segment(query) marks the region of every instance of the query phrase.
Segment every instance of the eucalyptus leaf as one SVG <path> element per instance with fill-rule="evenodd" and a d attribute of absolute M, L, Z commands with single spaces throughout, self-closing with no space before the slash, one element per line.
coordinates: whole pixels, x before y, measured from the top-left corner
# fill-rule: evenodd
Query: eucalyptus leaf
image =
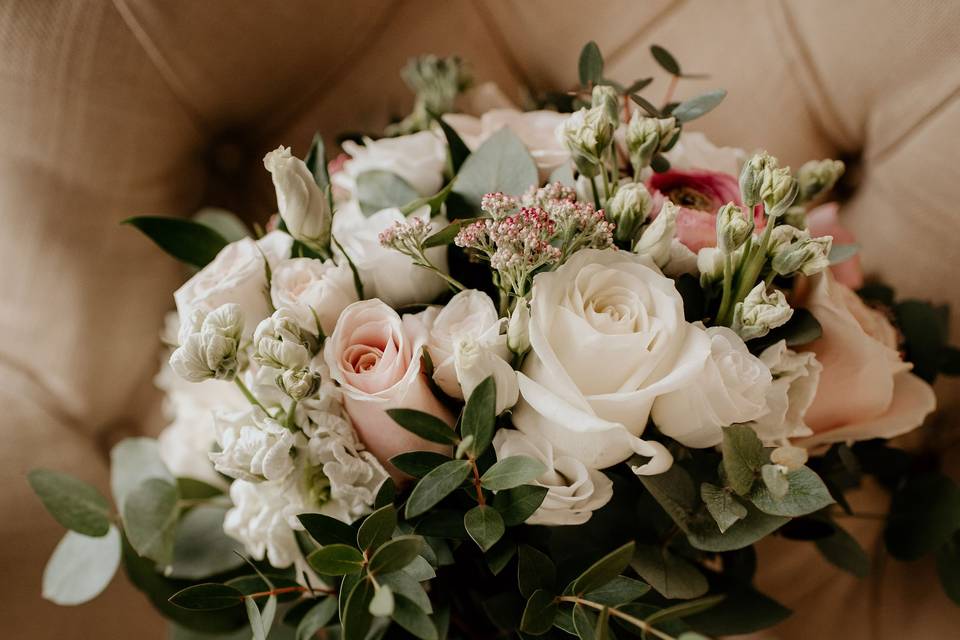
<path fill-rule="evenodd" d="M 439 465 L 452 460 L 449 456 L 440 453 L 429 451 L 412 451 L 405 453 L 399 454 L 390 459 L 390 463 L 396 467 L 401 471 L 415 478 L 421 478 Z"/>
<path fill-rule="evenodd" d="M 603 78 L 604 62 L 601 52 L 595 41 L 589 41 L 582 49 L 579 57 L 578 66 L 578 73 L 581 86 L 589 86 L 600 82 Z"/>
<path fill-rule="evenodd" d="M 479 211 L 482 197 L 487 193 L 500 192 L 510 195 L 522 195 L 529 187 L 538 183 L 538 173 L 535 163 L 524 145 L 509 128 L 504 127 L 492 135 L 467 158 L 460 171 L 453 192 L 459 194 L 474 211 Z"/>
<path fill-rule="evenodd" d="M 127 494 L 123 511 L 123 521 L 126 534 L 131 544 L 139 555 L 153 560 L 163 567 L 173 564 L 175 531 L 179 510 L 177 489 L 174 484 L 158 478 L 148 478 Z"/>
<path fill-rule="evenodd" d="M 474 457 L 478 457 L 486 451 L 492 441 L 496 418 L 496 386 L 493 376 L 489 376 L 476 386 L 466 401 L 461 422 L 461 433 L 464 438 L 472 437 L 473 439 L 467 449 L 468 453 Z"/>
<path fill-rule="evenodd" d="M 709 483 L 702 483 L 700 489 L 701 498 L 710 514 L 714 518 L 721 533 L 725 532 L 733 524 L 747 515 L 747 509 L 728 491 Z"/>
<path fill-rule="evenodd" d="M 365 518 L 357 533 L 357 544 L 362 550 L 375 549 L 390 539 L 397 524 L 397 513 L 392 503 L 375 511 Z"/>
<path fill-rule="evenodd" d="M 624 571 L 633 557 L 635 549 L 635 543 L 631 541 L 609 553 L 593 564 L 575 579 L 567 589 L 575 594 L 582 594 L 586 592 L 595 590 L 607 584 Z"/>
<path fill-rule="evenodd" d="M 423 587 L 418 580 L 410 575 L 409 566 L 404 570 L 382 575 L 377 578 L 380 583 L 391 587 L 395 596 L 395 602 L 401 596 L 405 597 L 426 613 L 433 613 L 432 605 L 429 597 Z"/>
<path fill-rule="evenodd" d="M 359 174 L 356 178 L 356 197 L 363 213 L 368 216 L 384 209 L 402 207 L 410 202 L 419 198 L 419 194 L 408 182 L 398 175 L 384 170 L 374 169 Z"/>
<path fill-rule="evenodd" d="M 374 594 L 374 587 L 368 579 L 361 579 L 352 586 L 344 603 L 341 614 L 341 637 L 345 640 L 364 639 L 371 626 L 373 618 L 369 611 L 369 606 Z"/>
<path fill-rule="evenodd" d="M 450 244 L 464 227 L 480 219 L 476 217 L 462 218 L 453 221 L 442 229 L 427 237 L 423 244 L 424 248 L 430 248 L 438 246 L 444 246 Z"/>
<path fill-rule="evenodd" d="M 300 621 L 297 626 L 296 633 L 296 640 L 310 640 L 314 638 L 317 632 L 327 625 L 337 613 L 337 600 L 333 597 L 327 597 L 315 604 Z"/>
<path fill-rule="evenodd" d="M 545 487 L 530 485 L 524 485 L 497 493 L 494 498 L 493 506 L 500 512 L 506 526 L 510 527 L 522 524 L 540 507 L 549 490 Z"/>
<path fill-rule="evenodd" d="M 518 548 L 518 584 L 520 592 L 524 597 L 529 597 L 535 591 L 539 589 L 554 590 L 556 586 L 556 568 L 550 557 L 539 550 L 527 544 L 521 544 Z"/>
<path fill-rule="evenodd" d="M 382 585 L 378 588 L 375 588 L 374 595 L 370 602 L 369 611 L 374 616 L 384 617 L 392 615 L 395 603 L 393 591 L 388 585 Z"/>
<path fill-rule="evenodd" d="M 753 429 L 745 425 L 733 425 L 723 429 L 722 451 L 723 455 L 723 465 L 728 486 L 741 495 L 748 494 L 763 465 L 767 463 L 767 457 L 764 451 L 763 446 Z"/>
<path fill-rule="evenodd" d="M 565 163 L 553 170 L 548 179 L 548 183 L 558 183 L 567 187 L 575 188 L 576 183 L 572 167 L 569 163 Z"/>
<path fill-rule="evenodd" d="M 451 427 L 442 420 L 428 413 L 417 410 L 397 408 L 385 411 L 398 425 L 428 441 L 441 444 L 456 444 L 459 439 Z"/>
<path fill-rule="evenodd" d="M 176 526 L 174 541 L 174 555 L 169 577 L 196 580 L 235 569 L 244 563 L 244 559 L 238 553 L 243 552 L 243 545 L 224 533 L 223 523 L 228 507 L 221 505 L 199 505 L 187 511 Z"/>
<path fill-rule="evenodd" d="M 504 534 L 505 528 L 501 515 L 492 507 L 488 505 L 478 505 L 464 515 L 464 526 L 471 539 L 485 552 L 491 548 Z"/>
<path fill-rule="evenodd" d="M 307 558 L 310 565 L 318 574 L 336 576 L 358 573 L 362 568 L 365 562 L 363 554 L 354 547 L 343 544 L 329 544 L 311 553 Z"/>
<path fill-rule="evenodd" d="M 238 590 L 227 585 L 215 583 L 202 583 L 182 589 L 168 598 L 171 603 L 181 608 L 198 611 L 208 611 L 228 608 L 239 605 L 244 598 L 243 594 Z"/>
<path fill-rule="evenodd" d="M 672 620 L 679 619 L 699 613 L 703 612 L 716 606 L 725 599 L 725 595 L 721 594 L 707 596 L 696 600 L 692 600 L 671 606 L 654 613 L 646 618 L 647 624 L 656 625 Z"/>
<path fill-rule="evenodd" d="M 707 592 L 708 584 L 704 575 L 692 564 L 665 549 L 648 545 L 640 545 L 636 549 L 630 565 L 649 585 L 664 597 L 670 599 L 687 599 L 698 598 Z"/>
<path fill-rule="evenodd" d="M 538 460 L 527 456 L 518 455 L 503 458 L 490 467 L 480 478 L 481 484 L 486 489 L 497 491 L 514 488 L 532 481 L 544 474 L 547 470 L 544 464 Z"/>
<path fill-rule="evenodd" d="M 558 608 L 558 604 L 554 595 L 546 590 L 540 589 L 531 594 L 524 609 L 520 626 L 521 631 L 535 636 L 544 634 L 552 627 Z"/>
<path fill-rule="evenodd" d="M 351 546 L 355 545 L 356 537 L 354 530 L 347 524 L 337 519 L 323 514 L 311 513 L 305 513 L 297 516 L 299 521 L 314 540 L 321 545 L 340 544 Z"/>
<path fill-rule="evenodd" d="M 508 539 L 502 538 L 486 553 L 485 558 L 488 567 L 494 576 L 499 575 L 506 567 L 517 553 L 517 545 Z"/>
<path fill-rule="evenodd" d="M 828 258 L 831 266 L 842 263 L 850 259 L 859 253 L 860 248 L 859 244 L 832 244 Z"/>
<path fill-rule="evenodd" d="M 179 496 L 183 500 L 204 500 L 218 496 L 224 495 L 223 490 L 219 487 L 213 485 L 203 481 L 187 477 L 177 477 L 176 482 Z"/>
<path fill-rule="evenodd" d="M 317 185 L 324 191 L 330 184 L 324 141 L 322 136 L 319 132 L 314 135 L 311 146 L 304 162 L 312 174 Z"/>
<path fill-rule="evenodd" d="M 382 545 L 371 557 L 369 563 L 369 571 L 373 574 L 385 574 L 401 570 L 412 562 L 419 556 L 424 544 L 422 536 L 413 535 L 405 535 L 396 537 Z"/>
<path fill-rule="evenodd" d="M 946 595 L 955 603 L 960 605 L 960 546 L 956 532 L 936 553 L 936 565 L 941 584 Z"/>
<path fill-rule="evenodd" d="M 655 44 L 650 47 L 650 52 L 659 65 L 667 72 L 672 75 L 678 76 L 682 75 L 680 66 L 672 54 L 663 47 Z"/>
<path fill-rule="evenodd" d="M 213 229 L 201 223 L 181 218 L 154 216 L 139 216 L 126 219 L 121 223 L 134 226 L 167 253 L 180 261 L 198 268 L 202 268 L 211 262 L 228 243 L 222 235 Z"/>
<path fill-rule="evenodd" d="M 869 573 L 870 567 L 870 560 L 868 555 L 856 540 L 846 531 L 835 525 L 835 532 L 830 536 L 816 539 L 814 542 L 818 550 L 834 565 L 860 578 L 866 577 Z"/>
<path fill-rule="evenodd" d="M 106 535 L 95 537 L 88 536 L 69 530 L 58 544 L 47 563 L 43 573 L 42 586 L 42 594 L 45 599 L 61 606 L 69 606 L 81 604 L 95 598 L 109 585 L 119 565 L 121 556 L 121 542 L 119 532 L 111 524 Z"/>
<path fill-rule="evenodd" d="M 812 513 L 835 502 L 826 486 L 817 474 L 805 466 L 787 473 L 785 480 L 787 484 L 786 493 L 780 498 L 773 494 L 766 482 L 758 483 L 750 495 L 751 501 L 762 511 L 768 514 L 777 516 L 796 517 Z"/>
<path fill-rule="evenodd" d="M 633 601 L 646 595 L 652 587 L 648 584 L 625 576 L 617 576 L 607 584 L 585 594 L 584 599 L 608 606 L 616 607 Z"/>
<path fill-rule="evenodd" d="M 28 480 L 32 488 L 42 502 L 44 506 L 57 522 L 66 528 L 86 536 L 99 537 L 106 535 L 109 531 L 111 526 L 109 502 L 96 488 L 70 475 L 43 469 L 37 469 L 28 473 Z"/>
<path fill-rule="evenodd" d="M 679 122 L 683 123 L 691 121 L 704 115 L 718 106 L 728 94 L 725 89 L 717 89 L 681 102 L 671 113 Z"/>
<path fill-rule="evenodd" d="M 438 640 L 437 629 L 422 608 L 406 597 L 398 594 L 395 598 L 395 605 L 391 617 L 398 625 L 416 637 L 422 640 Z"/>
<path fill-rule="evenodd" d="M 451 165 L 451 173 L 456 176 L 470 154 L 470 150 L 456 131 L 438 115 L 431 114 L 441 128 L 447 142 L 448 152 Z"/>
<path fill-rule="evenodd" d="M 227 210 L 213 207 L 201 209 L 192 219 L 199 223 L 211 228 L 217 232 L 226 240 L 231 243 L 251 236 L 250 232 L 245 223 L 235 214 Z"/>
<path fill-rule="evenodd" d="M 785 497 L 790 487 L 786 472 L 780 465 L 770 464 L 766 464 L 761 467 L 761 479 L 766 490 L 775 500 L 779 501 Z"/>
<path fill-rule="evenodd" d="M 674 464 L 666 472 L 651 476 L 640 476 L 641 481 L 649 492 L 677 525 L 685 532 L 689 531 L 689 523 L 698 505 L 697 495 L 693 480 L 688 472 L 679 465 Z"/>
<path fill-rule="evenodd" d="M 750 546 L 779 528 L 790 520 L 786 517 L 768 515 L 759 510 L 751 504 L 747 504 L 747 516 L 738 521 L 723 533 L 719 532 L 716 524 L 711 517 L 693 523 L 687 537 L 693 547 L 704 551 L 719 552 L 735 550 Z"/>
<path fill-rule="evenodd" d="M 425 513 L 462 484 L 470 474 L 472 466 L 468 460 L 452 460 L 435 468 L 423 477 L 414 488 L 409 497 L 405 509 L 405 514 L 408 519 Z"/>

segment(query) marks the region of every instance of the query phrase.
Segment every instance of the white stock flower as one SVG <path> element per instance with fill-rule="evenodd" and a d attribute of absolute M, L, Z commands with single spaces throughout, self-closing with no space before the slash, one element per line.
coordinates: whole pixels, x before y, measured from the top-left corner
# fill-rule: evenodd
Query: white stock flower
<path fill-rule="evenodd" d="M 582 461 L 570 456 L 556 454 L 553 444 L 538 435 L 527 434 L 511 429 L 501 429 L 496 432 L 493 442 L 498 460 L 517 455 L 528 456 L 543 463 L 548 470 L 530 484 L 547 488 L 548 492 L 540 506 L 527 520 L 528 525 L 575 525 L 582 524 L 589 520 L 593 512 L 608 503 L 613 494 L 612 481 L 601 472 L 587 467 Z"/>
<path fill-rule="evenodd" d="M 268 480 L 282 480 L 294 470 L 293 450 L 304 437 L 286 428 L 265 414 L 258 407 L 250 407 L 242 411 L 214 413 L 216 440 L 220 450 L 209 454 L 217 471 L 234 478 L 251 481 Z"/>
<path fill-rule="evenodd" d="M 352 273 L 346 261 L 337 266 L 332 260 L 323 261 L 307 258 L 293 258 L 281 262 L 273 269 L 271 283 L 271 298 L 276 309 L 285 308 L 294 317 L 301 328 L 315 335 L 322 329 L 323 335 L 330 335 L 343 308 L 358 300 Z"/>
<path fill-rule="evenodd" d="M 750 352 L 737 334 L 725 327 L 711 327 L 705 330 L 711 341 L 711 353 L 702 372 L 687 386 L 658 397 L 653 404 L 652 418 L 660 431 L 688 447 L 699 448 L 715 446 L 722 441 L 722 427 L 752 420 L 767 412 L 765 399 L 773 380 L 767 366 Z"/>
<path fill-rule="evenodd" d="M 316 250 L 325 251 L 330 241 L 331 218 L 332 214 L 328 197 L 320 188 L 310 170 L 302 160 L 293 156 L 289 147 L 280 146 L 265 156 L 263 160 L 264 167 L 271 173 L 275 189 L 279 212 L 291 236 Z"/>
<path fill-rule="evenodd" d="M 430 329 L 427 345 L 434 367 L 433 379 L 447 395 L 459 399 L 468 398 L 476 386 L 490 375 L 494 375 L 497 391 L 497 414 L 516 403 L 518 390 L 515 372 L 509 362 L 511 354 L 507 345 L 507 336 L 501 333 L 505 321 L 500 319 L 492 301 L 485 293 L 475 290 L 467 290 L 458 293 L 439 311 Z"/>
<path fill-rule="evenodd" d="M 786 323 L 793 316 L 793 311 L 781 290 L 773 289 L 768 291 L 765 282 L 760 282 L 751 290 L 743 301 L 738 303 L 735 307 L 733 328 L 744 340 L 748 340 L 766 335 L 769 331 Z"/>
<path fill-rule="evenodd" d="M 781 340 L 760 353 L 760 359 L 772 374 L 773 380 L 766 394 L 766 411 L 750 423 L 760 439 L 768 446 L 783 444 L 790 438 L 808 436 L 813 433 L 805 423 L 804 417 L 814 398 L 819 382 L 822 367 L 812 352 L 795 352 L 787 348 L 785 341 Z"/>
<path fill-rule="evenodd" d="M 397 223 L 417 217 L 430 224 L 429 206 L 414 212 L 405 218 L 398 208 L 385 209 L 366 217 L 354 200 L 341 205 L 334 219 L 334 235 L 358 269 L 366 298 L 379 298 L 389 305 L 395 307 L 431 301 L 447 289 L 447 285 L 439 276 L 427 269 L 416 265 L 410 257 L 392 249 L 384 247 L 380 244 L 379 234 Z M 427 249 L 426 256 L 433 264 L 444 272 L 448 271 L 446 246 Z M 438 230 L 448 223 L 442 216 L 432 219 L 433 230 Z"/>
<path fill-rule="evenodd" d="M 308 331 L 302 328 L 292 310 L 280 308 L 269 317 L 260 322 L 253 336 L 253 359 L 266 366 L 278 369 L 301 369 L 307 366 L 310 362 L 315 341 Z"/>
<path fill-rule="evenodd" d="M 346 191 L 352 197 L 356 197 L 356 179 L 362 173 L 375 170 L 386 171 L 402 178 L 422 196 L 431 196 L 439 191 L 443 182 L 443 172 L 446 166 L 446 145 L 441 134 L 435 131 L 428 130 L 408 135 L 376 140 L 365 138 L 362 145 L 352 141 L 343 141 L 342 148 L 352 158 L 344 163 L 343 170 L 334 174 L 331 179 L 335 186 Z M 338 240 L 343 241 L 343 237 L 338 236 Z"/>
<path fill-rule="evenodd" d="M 238 305 L 229 302 L 208 313 L 198 310 L 192 313 L 188 323 L 180 326 L 180 346 L 173 351 L 169 360 L 171 368 L 181 377 L 192 382 L 198 382 L 209 379 L 231 380 L 235 377 L 238 367 L 238 352 L 243 326 L 243 319 Z"/>
<path fill-rule="evenodd" d="M 303 561 L 303 557 L 295 536 L 295 528 L 302 528 L 296 520 L 296 515 L 305 511 L 294 482 L 251 482 L 243 480 L 235 480 L 230 487 L 230 496 L 233 507 L 226 514 L 223 525 L 225 533 L 243 544 L 247 553 L 256 560 L 266 560 L 275 568 L 284 568 Z"/>
<path fill-rule="evenodd" d="M 669 468 L 673 458 L 661 444 L 640 439 L 655 398 L 686 385 L 701 371 L 710 352 L 710 341 L 704 332 L 684 321 L 683 301 L 672 280 L 663 276 L 646 257 L 615 250 L 581 250 L 555 271 L 538 274 L 534 279 L 530 327 L 531 350 L 519 375 L 521 399 L 513 411 L 513 423 L 525 433 L 543 436 L 561 453 L 577 458 L 592 468 L 606 468 L 637 454 L 653 459 L 639 468 L 641 473 L 657 474 Z"/>
<path fill-rule="evenodd" d="M 351 522 L 371 510 L 378 490 L 388 474 L 374 456 L 360 447 L 348 423 L 340 417 L 350 436 L 334 430 L 321 430 L 309 439 L 307 451 L 310 464 L 321 469 L 328 484 L 328 494 L 325 501 L 320 506 L 320 512 L 346 522 Z"/>

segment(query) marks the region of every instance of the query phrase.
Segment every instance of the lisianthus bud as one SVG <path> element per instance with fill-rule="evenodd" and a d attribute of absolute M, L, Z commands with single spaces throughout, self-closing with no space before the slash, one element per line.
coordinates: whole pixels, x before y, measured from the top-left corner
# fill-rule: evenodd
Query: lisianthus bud
<path fill-rule="evenodd" d="M 793 316 L 793 311 L 782 292 L 775 289 L 767 292 L 765 283 L 761 282 L 756 285 L 742 302 L 738 303 L 735 308 L 733 328 L 745 341 L 766 335 L 769 331 L 786 323 Z"/>
<path fill-rule="evenodd" d="M 656 218 L 643 232 L 634 249 L 636 253 L 649 255 L 657 265 L 661 268 L 669 262 L 671 253 L 671 246 L 675 236 L 676 220 L 679 209 L 673 202 L 666 200 Z"/>
<path fill-rule="evenodd" d="M 845 166 L 842 161 L 830 159 L 809 161 L 799 168 L 797 176 L 799 187 L 798 201 L 805 202 L 813 199 L 822 193 L 832 188 L 845 171 Z"/>
<path fill-rule="evenodd" d="M 752 216 L 745 216 L 743 210 L 732 202 L 730 202 L 720 208 L 717 213 L 716 220 L 716 228 L 718 245 L 724 253 L 731 253 L 735 251 L 746 242 L 753 232 L 754 224 Z"/>
<path fill-rule="evenodd" d="M 530 314 L 529 309 L 529 305 L 526 298 L 519 298 L 511 315 L 507 330 L 508 344 L 511 351 L 518 354 L 522 354 L 530 348 L 529 329 Z"/>
<path fill-rule="evenodd" d="M 317 390 L 320 380 L 313 372 L 305 368 L 300 370 L 290 369 L 284 370 L 282 374 L 278 376 L 276 382 L 278 387 L 285 393 L 294 400 L 300 401 L 310 396 Z"/>
<path fill-rule="evenodd" d="M 715 247 L 705 247 L 700 250 L 697 255 L 697 268 L 700 274 L 700 279 L 701 287 L 705 288 L 722 280 L 724 268 L 724 253 L 719 249 Z"/>
<path fill-rule="evenodd" d="M 595 86 L 592 93 L 592 107 L 603 107 L 605 113 L 615 128 L 617 127 L 620 121 L 619 112 L 619 95 L 613 86 L 600 84 Z"/>
<path fill-rule="evenodd" d="M 271 173 L 276 193 L 279 212 L 290 235 L 307 246 L 324 254 L 329 252 L 332 216 L 327 195 L 318 186 L 311 172 L 303 161 L 293 156 L 289 147 L 282 146 L 266 155 L 263 160 L 265 168 Z"/>
<path fill-rule="evenodd" d="M 772 267 L 775 272 L 781 275 L 789 275 L 799 271 L 805 275 L 810 276 L 820 272 L 830 266 L 829 255 L 832 245 L 832 236 L 824 236 L 810 239 L 808 232 L 802 231 L 795 242 L 780 246 L 773 255 Z"/>
<path fill-rule="evenodd" d="M 574 113 L 557 128 L 557 138 L 572 154 L 577 168 L 584 176 L 591 177 L 598 173 L 598 167 L 601 163 L 602 154 L 612 141 L 614 128 L 603 106 L 583 108 Z"/>
<path fill-rule="evenodd" d="M 232 380 L 235 376 L 238 368 L 237 354 L 243 327 L 243 320 L 239 305 L 231 303 L 223 305 L 206 315 L 199 312 L 193 316 L 193 326 L 181 328 L 180 338 L 181 344 L 170 356 L 170 367 L 181 377 L 193 383 L 208 379 Z"/>
<path fill-rule="evenodd" d="M 761 152 L 751 157 L 742 167 L 739 180 L 741 197 L 746 207 L 751 208 L 762 200 L 761 190 L 766 174 L 777 168 L 777 160 L 765 152 Z"/>
<path fill-rule="evenodd" d="M 765 172 L 763 182 L 760 189 L 760 198 L 764 202 L 768 215 L 775 218 L 786 212 L 797 197 L 799 186 L 798 181 L 791 175 L 789 167 L 772 169 Z"/>
<path fill-rule="evenodd" d="M 262 365 L 280 369 L 293 369 L 298 370 L 306 367 L 317 348 L 317 338 L 301 329 L 293 313 L 282 307 L 271 316 L 261 321 L 254 332 L 253 343 L 254 349 L 253 358 Z"/>
<path fill-rule="evenodd" d="M 636 173 L 650 164 L 651 159 L 658 149 L 670 146 L 679 131 L 675 118 L 660 119 L 642 116 L 638 110 L 632 116 L 626 131 L 626 141 L 629 157 Z"/>
<path fill-rule="evenodd" d="M 614 233 L 615 239 L 620 242 L 628 242 L 634 239 L 652 209 L 652 201 L 649 191 L 642 183 L 628 183 L 619 187 L 614 195 L 606 204 L 606 212 L 608 217 L 616 226 Z"/>

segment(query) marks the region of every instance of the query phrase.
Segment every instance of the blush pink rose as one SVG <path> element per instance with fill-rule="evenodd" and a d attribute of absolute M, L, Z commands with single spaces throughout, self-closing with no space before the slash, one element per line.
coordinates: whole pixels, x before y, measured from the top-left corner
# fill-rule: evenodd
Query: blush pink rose
<path fill-rule="evenodd" d="M 716 246 L 715 218 L 718 209 L 729 202 L 743 206 L 737 178 L 729 174 L 713 171 L 694 169 L 672 169 L 662 173 L 654 173 L 647 181 L 648 190 L 654 195 L 654 216 L 658 213 L 664 199 L 669 199 L 680 207 L 676 221 L 676 238 L 695 253 L 703 248 Z M 762 208 L 758 206 L 753 212 L 757 230 L 762 229 L 765 221 Z"/>
<path fill-rule="evenodd" d="M 928 384 L 910 372 L 911 365 L 903 361 L 897 349 L 898 334 L 883 314 L 866 306 L 852 290 L 837 281 L 828 270 L 808 279 L 801 303 L 822 325 L 822 336 L 804 349 L 814 352 L 823 367 L 817 392 L 804 418 L 815 435 L 800 441 L 805 447 L 834 442 L 895 437 L 916 428 L 935 407 L 935 395 Z"/>
<path fill-rule="evenodd" d="M 831 202 L 816 207 L 807 213 L 807 222 L 810 233 L 813 237 L 832 236 L 834 246 L 855 243 L 855 235 L 840 223 L 838 216 L 839 203 Z M 832 266 L 831 270 L 836 280 L 848 287 L 855 290 L 863 286 L 863 275 L 859 253 L 840 263 Z"/>
<path fill-rule="evenodd" d="M 389 458 L 401 453 L 418 450 L 425 450 L 449 453 L 450 447 L 427 441 L 400 427 L 386 413 L 386 409 L 409 408 L 429 413 L 452 425 L 453 417 L 432 393 L 420 364 L 430 325 L 438 310 L 434 308 L 401 318 L 393 309 L 378 299 L 371 299 L 350 304 L 341 314 L 333 332 L 325 344 L 324 357 L 332 376 L 342 387 L 345 407 L 360 438 L 370 452 L 386 465 L 392 476 L 400 482 L 404 475 L 388 463 Z"/>

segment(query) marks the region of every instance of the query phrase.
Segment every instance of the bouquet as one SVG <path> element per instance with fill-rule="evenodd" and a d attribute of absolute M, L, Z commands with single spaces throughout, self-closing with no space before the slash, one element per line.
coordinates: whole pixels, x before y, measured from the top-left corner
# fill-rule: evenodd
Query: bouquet
<path fill-rule="evenodd" d="M 44 597 L 64 605 L 78 604 L 99 594 L 122 563 L 129 578 L 174 625 L 174 637 L 287 637 L 381 638 L 636 637 L 685 640 L 758 630 L 782 620 L 790 610 L 752 588 L 756 543 L 773 534 L 815 545 L 839 568 L 863 576 L 870 563 L 841 520 L 855 514 L 844 495 L 869 475 L 894 492 L 885 535 L 890 554 L 906 560 L 937 552 L 945 586 L 956 599 L 960 492 L 951 480 L 886 441 L 919 426 L 936 404 L 929 384 L 939 371 L 957 373 L 957 351 L 945 345 L 944 311 L 916 301 L 897 302 L 887 287 L 863 284 L 850 234 L 837 226 L 835 206 L 820 204 L 845 169 L 835 160 L 813 160 L 794 172 L 769 155 L 715 146 L 689 124 L 721 104 L 720 89 L 677 103 L 670 96 L 684 73 L 672 54 L 655 45 L 651 53 L 674 80 L 659 107 L 641 95 L 651 78 L 624 86 L 604 76 L 602 53 L 590 42 L 579 57 L 579 88 L 544 98 L 555 110 L 494 109 L 477 116 L 454 112 L 471 80 L 461 60 L 426 56 L 410 62 L 403 75 L 417 96 L 413 112 L 381 137 L 342 141 L 345 154 L 328 161 L 320 135 L 302 161 L 284 146 L 263 158 L 276 190 L 278 216 L 253 234 L 225 212 L 206 212 L 193 220 L 141 216 L 127 221 L 196 271 L 177 292 L 167 337 L 171 352 L 158 380 L 167 393 L 172 422 L 157 440 L 133 437 L 111 451 L 113 507 L 95 488 L 52 470 L 34 470 L 29 481 L 54 518 L 69 530 L 45 569 Z"/>

